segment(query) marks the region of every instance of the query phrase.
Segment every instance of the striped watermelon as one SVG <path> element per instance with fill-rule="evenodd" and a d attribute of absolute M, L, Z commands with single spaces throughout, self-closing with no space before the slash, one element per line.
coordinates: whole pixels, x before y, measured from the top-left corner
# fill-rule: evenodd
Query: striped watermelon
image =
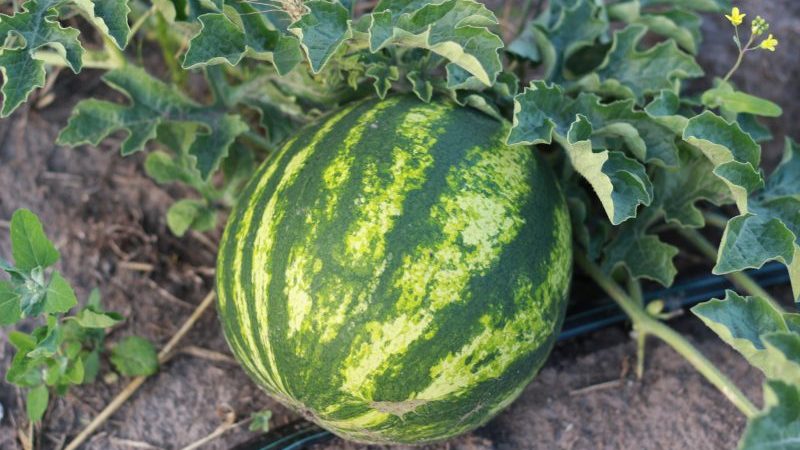
<path fill-rule="evenodd" d="M 566 205 L 550 170 L 529 148 L 503 144 L 508 127 L 480 113 L 445 103 L 424 104 L 411 97 L 395 97 L 383 101 L 371 100 L 347 107 L 299 133 L 270 161 L 257 171 L 230 218 L 220 247 L 217 282 L 220 315 L 230 347 L 249 374 L 275 398 L 344 438 L 361 442 L 420 443 L 448 438 L 481 425 L 516 398 L 544 362 L 562 322 L 571 270 L 570 222 Z"/>

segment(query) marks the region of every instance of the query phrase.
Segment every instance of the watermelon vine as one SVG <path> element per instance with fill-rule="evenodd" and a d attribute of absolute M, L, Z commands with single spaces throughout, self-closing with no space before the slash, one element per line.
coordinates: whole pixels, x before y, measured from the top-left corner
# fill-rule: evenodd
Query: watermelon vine
<path fill-rule="evenodd" d="M 403 403 L 402 414 L 363 392 L 338 411 L 323 392 L 315 408 L 329 411 L 316 415 L 301 400 L 309 397 L 286 387 L 276 372 L 275 354 L 252 336 L 262 324 L 228 322 L 243 304 L 261 314 L 237 277 L 265 247 L 249 222 L 283 194 L 310 217 L 325 213 L 292 185 L 317 186 L 334 172 L 308 171 L 315 177 L 296 181 L 280 158 L 308 151 L 331 131 L 324 126 L 343 119 L 348 129 L 380 125 L 357 121 L 351 110 L 369 117 L 399 101 L 421 106 L 414 115 L 455 107 L 502 124 L 503 137 L 483 145 L 500 153 L 523 146 L 555 174 L 560 187 L 548 194 L 553 202 L 561 193 L 568 208 L 575 266 L 614 299 L 630 318 L 639 344 L 638 375 L 643 376 L 645 339 L 652 335 L 672 346 L 749 419 L 740 444 L 741 449 L 790 448 L 800 437 L 800 317 L 757 285 L 745 272 L 773 261 L 786 265 L 795 302 L 800 301 L 800 146 L 787 138 L 783 162 L 769 175 L 761 167 L 761 144 L 773 138 L 759 119 L 783 114 L 779 105 L 737 88 L 730 75 L 746 66 L 749 53 L 782 51 L 766 20 L 725 0 L 561 0 L 517 2 L 513 21 L 472 0 L 265 0 L 28 0 L 0 18 L 3 118 L 26 108 L 59 68 L 104 71 L 103 81 L 124 100 L 87 99 L 78 103 L 56 142 L 65 146 L 98 145 L 114 133 L 123 133 L 122 156 L 146 151 L 145 171 L 160 184 L 181 183 L 193 193 L 170 207 L 165 221 L 174 234 L 218 229 L 223 217 L 232 217 L 220 254 L 220 309 L 230 344 L 245 368 L 281 401 L 299 408 L 335 432 L 362 441 L 423 442 L 476 426 L 496 411 L 473 417 L 470 408 L 442 434 L 409 425 L 428 421 L 420 403 Z M 662 302 L 643 303 L 642 282 L 671 286 L 679 274 L 675 259 L 681 253 L 700 253 L 717 274 L 729 276 L 739 291 L 695 306 L 691 312 L 765 375 L 763 407 L 759 408 L 716 367 L 666 323 Z M 725 74 L 707 74 L 695 58 L 702 40 L 701 20 L 729 21 L 738 56 Z M 46 307 L 21 294 L 2 297 L 3 325 Z M 426 162 L 416 153 L 398 171 L 414 190 L 447 182 L 447 171 L 430 181 L 413 171 Z M 433 150 L 435 144 L 399 133 L 382 137 L 366 129 L 357 138 L 373 140 L 376 147 L 396 139 Z M 39 420 L 48 389 L 26 381 L 36 406 L 30 420 Z M 119 319 L 92 301 L 78 315 L 103 315 L 102 325 Z M 416 126 L 441 139 L 454 125 L 443 118 L 440 129 L 428 129 L 438 118 Z M 17 345 L 20 355 L 52 343 L 44 338 Z M 375 267 L 353 267 L 354 277 L 367 286 Z M 51 264 L 50 259 L 25 268 L 27 280 Z M 699 91 L 697 78 L 716 75 L 711 88 Z M 360 149 L 359 167 L 368 175 L 369 152 Z M 410 117 L 405 105 L 402 113 L 387 117 L 391 126 Z M 271 169 L 287 179 L 277 187 L 269 187 Z M 289 291 L 292 267 L 285 265 L 281 273 Z M 351 148 L 342 135 L 331 151 Z M 47 313 L 62 313 L 76 305 L 71 302 Z M 336 310 L 316 320 L 335 322 Z M 504 174 L 486 169 L 498 184 Z M 303 334 L 293 322 L 284 332 Z M 75 448 L 88 436 L 84 433 L 67 448 Z M 420 204 L 435 204 L 432 198 L 419 196 Z M 307 382 L 306 389 L 322 389 L 322 384 Z M 488 327 L 489 314 L 474 325 Z M 2 269 L 19 279 L 13 265 Z M 353 359 L 368 367 L 370 358 Z M 719 246 L 708 238 L 721 234 Z M 239 237 L 254 245 L 244 249 Z M 264 263 L 281 264 L 263 256 Z"/>

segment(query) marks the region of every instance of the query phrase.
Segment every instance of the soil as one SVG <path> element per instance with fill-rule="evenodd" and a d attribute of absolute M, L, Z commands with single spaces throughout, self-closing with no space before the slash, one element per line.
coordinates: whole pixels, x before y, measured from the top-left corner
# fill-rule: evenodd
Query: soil
<path fill-rule="evenodd" d="M 106 93 L 95 73 L 86 70 L 81 77 L 62 74 L 50 95 L 38 96 L 31 104 L 0 123 L 0 254 L 9 256 L 8 221 L 16 208 L 27 207 L 39 214 L 63 256 L 58 268 L 72 281 L 81 300 L 95 286 L 101 289 L 106 308 L 123 313 L 129 319 L 110 333 L 109 342 L 134 333 L 163 345 L 213 286 L 214 246 L 219 232 L 176 239 L 167 230 L 164 217 L 167 207 L 184 193 L 178 188 L 158 186 L 143 173 L 141 155 L 121 159 L 113 142 L 70 150 L 53 144 L 58 130 L 65 124 L 72 106 L 81 98 Z M 714 449 L 734 448 L 745 423 L 743 417 L 674 351 L 654 341 L 648 346 L 646 375 L 639 381 L 633 374 L 635 348 L 622 325 L 559 344 L 539 376 L 513 405 L 483 428 L 463 437 L 423 448 L 432 449 Z M 82 448 L 88 449 L 179 448 L 205 436 L 221 424 L 225 411 L 233 410 L 240 418 L 263 408 L 273 409 L 273 427 L 285 424 L 299 417 L 265 396 L 231 360 L 213 309 L 204 315 L 182 344 L 182 351 L 160 369 Z M 770 122 L 779 137 L 789 130 L 796 112 L 786 99 L 798 98 L 798 63 L 791 48 L 800 33 L 800 5 L 792 1 L 750 1 L 747 8 L 768 18 L 783 46 L 776 55 L 756 54 L 736 81 L 748 90 L 786 105 L 784 117 Z M 57 449 L 76 432 L 131 380 L 111 379 L 73 389 L 67 397 L 56 401 L 46 415 L 42 449 Z M 686 315 L 672 322 L 759 404 L 761 376 L 694 319 Z M 0 449 L 18 449 L 17 430 L 25 414 L 20 390 L 0 381 Z M 710 73 L 722 73 L 734 58 L 729 45 L 729 29 L 719 19 L 707 29 L 708 40 L 700 53 Z M 254 435 L 239 428 L 201 448 L 225 449 Z M 0 373 L 13 356 L 4 330 L 0 330 Z M 353 445 L 337 439 L 314 449 L 379 449 L 384 447 Z M 773 166 L 780 158 L 780 145 L 765 146 L 765 159 Z M 789 293 L 784 287 L 774 293 L 788 302 Z"/>

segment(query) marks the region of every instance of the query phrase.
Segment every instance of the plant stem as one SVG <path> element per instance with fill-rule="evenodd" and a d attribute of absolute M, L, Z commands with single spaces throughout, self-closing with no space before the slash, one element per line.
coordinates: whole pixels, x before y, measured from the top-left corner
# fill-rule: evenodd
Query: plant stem
<path fill-rule="evenodd" d="M 125 403 L 138 389 L 148 378 L 144 376 L 140 376 L 135 378 L 68 444 L 64 448 L 64 450 L 75 450 L 99 427 Z M 213 290 L 206 295 L 191 315 L 161 350 L 158 355 L 158 360 L 160 365 L 167 361 L 171 355 L 172 351 L 175 347 L 213 302 L 215 295 Z"/>
<path fill-rule="evenodd" d="M 638 328 L 635 329 L 636 333 L 637 354 L 636 373 L 637 379 L 641 379 L 644 373 L 645 359 L 647 333 L 645 330 Z M 633 300 L 641 307 L 644 307 L 644 299 L 641 288 L 640 282 L 633 277 L 629 277 L 627 283 L 628 287 L 628 291 Z"/>
<path fill-rule="evenodd" d="M 706 223 L 719 229 L 724 230 L 727 226 L 729 218 L 723 215 L 716 213 L 708 211 L 704 211 L 703 214 Z"/>
<path fill-rule="evenodd" d="M 732 381 L 719 371 L 716 366 L 703 355 L 687 340 L 668 326 L 648 314 L 645 309 L 628 296 L 624 290 L 612 279 L 602 272 L 598 266 L 589 260 L 582 253 L 577 253 L 575 259 L 577 264 L 602 288 L 608 293 L 631 319 L 638 330 L 644 331 L 657 337 L 669 345 L 680 354 L 747 417 L 752 417 L 759 412 L 752 403 L 736 386 Z"/>
<path fill-rule="evenodd" d="M 747 292 L 751 295 L 762 297 L 770 303 L 775 308 L 780 311 L 784 310 L 779 304 L 776 299 L 765 290 L 754 280 L 746 274 L 742 272 L 733 272 L 724 275 L 736 285 Z M 696 230 L 687 228 L 676 228 L 676 231 L 699 250 L 703 255 L 712 261 L 716 261 L 717 257 L 717 249 L 700 233 Z"/>
<path fill-rule="evenodd" d="M 259 149 L 268 153 L 273 153 L 277 150 L 269 141 L 259 134 L 252 131 L 253 130 L 249 130 L 244 132 L 241 136 L 242 138 Z"/>
<path fill-rule="evenodd" d="M 740 66 L 743 60 L 745 53 L 750 50 L 750 46 L 753 42 L 755 37 L 755 33 L 752 33 L 746 45 L 745 45 L 743 49 L 740 45 L 738 38 L 738 27 L 736 28 L 737 38 L 737 46 L 739 50 L 739 54 L 736 61 L 734 65 L 725 76 L 723 79 L 724 82 L 727 82 Z"/>

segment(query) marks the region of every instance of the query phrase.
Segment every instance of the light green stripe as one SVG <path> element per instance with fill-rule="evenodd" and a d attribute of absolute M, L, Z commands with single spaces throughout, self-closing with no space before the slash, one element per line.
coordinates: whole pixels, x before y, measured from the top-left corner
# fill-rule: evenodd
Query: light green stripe
<path fill-rule="evenodd" d="M 531 157 L 526 148 L 501 146 L 493 149 L 475 147 L 468 152 L 465 164 L 451 169 L 446 179 L 448 187 L 431 211 L 431 222 L 442 225 L 442 239 L 436 243 L 421 245 L 405 256 L 402 265 L 394 275 L 394 286 L 401 292 L 396 305 L 397 315 L 384 322 L 371 322 L 365 325 L 370 337 L 355 347 L 344 363 L 342 390 L 359 398 L 370 400 L 375 388 L 374 377 L 386 371 L 391 356 L 403 353 L 411 344 L 428 332 L 437 312 L 451 303 L 468 300 L 466 289 L 471 278 L 479 275 L 496 263 L 505 245 L 513 240 L 524 223 L 519 211 L 530 191 L 528 180 L 527 161 Z"/>
<path fill-rule="evenodd" d="M 254 333 L 255 329 L 252 323 L 252 319 L 249 313 L 247 292 L 243 283 L 243 258 L 249 250 L 245 248 L 248 235 L 254 222 L 254 214 L 257 206 L 265 194 L 265 190 L 279 166 L 279 162 L 286 152 L 295 142 L 296 137 L 285 144 L 283 152 L 276 156 L 276 160 L 271 162 L 265 174 L 259 178 L 257 186 L 248 202 L 244 207 L 244 213 L 240 222 L 240 226 L 235 236 L 236 247 L 230 269 L 232 273 L 232 286 L 231 299 L 237 312 L 236 317 L 239 323 L 240 336 L 248 347 L 246 354 L 258 354 L 258 345 Z M 265 365 L 263 358 L 253 358 L 253 366 L 249 368 L 255 373 L 259 374 L 264 383 L 275 392 L 284 392 L 279 389 L 273 370 Z"/>
<path fill-rule="evenodd" d="M 253 248 L 247 249 L 253 256 L 251 279 L 255 295 L 262 296 L 255 303 L 255 319 L 258 323 L 263 335 L 258 337 L 262 343 L 266 353 L 267 368 L 276 390 L 289 395 L 281 377 L 269 337 L 269 325 L 268 306 L 269 300 L 267 296 L 271 275 L 269 269 L 273 245 L 275 241 L 277 226 L 285 213 L 286 208 L 276 208 L 283 191 L 294 182 L 306 161 L 315 151 L 319 142 L 328 134 L 339 121 L 354 108 L 350 107 L 342 110 L 326 121 L 324 125 L 319 129 L 310 143 L 291 158 L 282 173 L 279 183 L 268 202 L 260 222 L 261 226 L 256 232 Z M 235 284 L 244 297 L 245 292 L 239 279 Z M 243 325 L 246 331 L 254 328 Z M 262 194 L 255 196 L 257 203 Z M 245 249 L 241 249 L 239 253 L 244 253 Z M 249 321 L 249 317 L 243 320 Z M 257 338 L 251 335 L 251 339 Z"/>
<path fill-rule="evenodd" d="M 333 289 L 318 289 L 313 298 L 309 292 L 311 281 L 322 268 L 322 260 L 311 253 L 318 239 L 322 223 L 331 220 L 340 200 L 342 186 L 351 178 L 354 161 L 353 150 L 361 141 L 368 128 L 372 126 L 379 113 L 396 105 L 400 99 L 396 98 L 379 103 L 362 115 L 356 125 L 348 132 L 341 149 L 330 164 L 322 171 L 325 188 L 319 195 L 315 206 L 307 215 L 306 222 L 308 229 L 305 233 L 306 239 L 291 249 L 287 264 L 287 271 L 285 292 L 287 296 L 287 310 L 289 318 L 288 336 L 291 337 L 301 331 L 308 331 L 312 323 L 305 320 L 313 304 L 317 304 L 314 325 L 318 329 L 328 326 L 320 335 L 323 343 L 331 341 L 344 321 L 344 315 L 352 301 L 354 288 L 348 283 L 335 283 Z M 298 347 L 298 352 L 302 353 L 302 349 Z"/>

